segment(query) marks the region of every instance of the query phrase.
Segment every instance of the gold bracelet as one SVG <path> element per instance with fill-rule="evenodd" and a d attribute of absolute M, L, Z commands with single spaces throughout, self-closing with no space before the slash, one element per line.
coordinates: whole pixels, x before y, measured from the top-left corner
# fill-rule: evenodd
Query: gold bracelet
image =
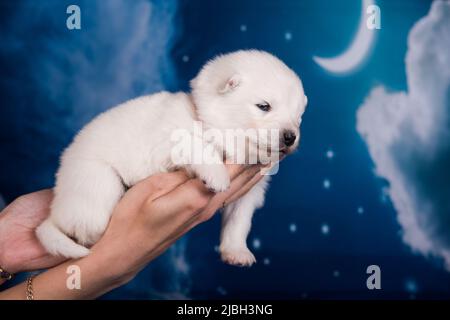
<path fill-rule="evenodd" d="M 13 274 L 8 272 L 5 270 L 0 266 L 0 279 L 3 279 L 7 281 L 7 280 L 11 280 L 14 276 Z"/>
<path fill-rule="evenodd" d="M 26 299 L 29 300 L 34 300 L 33 282 L 33 280 L 36 275 L 32 275 L 27 279 L 26 292 Z"/>

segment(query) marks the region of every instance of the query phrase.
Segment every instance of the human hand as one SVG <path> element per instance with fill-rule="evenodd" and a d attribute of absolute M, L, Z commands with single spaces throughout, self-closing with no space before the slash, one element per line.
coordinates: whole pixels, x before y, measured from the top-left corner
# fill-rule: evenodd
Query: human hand
<path fill-rule="evenodd" d="M 228 165 L 227 168 L 230 174 L 231 180 L 230 188 L 224 192 L 216 194 L 210 192 L 199 179 L 191 179 L 183 172 L 178 172 L 155 175 L 140 182 L 128 190 L 116 207 L 109 225 L 104 235 L 92 249 L 89 256 L 96 264 L 108 266 L 102 270 L 109 272 L 109 281 L 113 278 L 119 285 L 128 281 L 152 260 L 161 254 L 173 243 L 196 225 L 209 219 L 224 204 L 235 200 L 244 194 L 262 178 L 259 165 L 244 169 L 241 165 Z"/>
<path fill-rule="evenodd" d="M 91 253 L 86 257 L 76 260 L 68 260 L 40 274 L 33 279 L 34 299 L 86 299 L 95 298 L 129 281 L 146 265 L 165 250 L 180 237 L 198 224 L 209 219 L 217 209 L 243 195 L 262 178 L 259 166 L 246 168 L 236 165 L 227 165 L 232 183 L 227 191 L 216 194 L 210 193 L 199 179 L 191 179 L 183 172 L 177 172 L 154 175 L 140 182 L 127 191 L 115 208 L 110 222 L 104 235 L 91 249 Z M 48 256 L 40 245 L 34 234 L 34 229 L 48 215 L 52 194 L 51 190 L 45 190 L 19 198 L 4 210 L 0 223 L 1 249 L 8 248 L 6 257 L 8 261 L 7 267 L 14 271 L 47 267 L 58 263 L 63 259 Z M 77 265 L 82 275 L 80 279 L 81 283 L 79 290 L 69 290 L 67 284 L 67 269 Z M 0 293 L 0 299 L 23 299 L 26 283 L 22 283 Z"/>
<path fill-rule="evenodd" d="M 35 236 L 35 229 L 49 214 L 49 208 L 53 195 L 51 189 L 46 189 L 19 197 L 15 200 L 0 213 L 0 265 L 6 270 L 11 273 L 48 268 L 60 263 L 66 259 L 49 255 Z"/>

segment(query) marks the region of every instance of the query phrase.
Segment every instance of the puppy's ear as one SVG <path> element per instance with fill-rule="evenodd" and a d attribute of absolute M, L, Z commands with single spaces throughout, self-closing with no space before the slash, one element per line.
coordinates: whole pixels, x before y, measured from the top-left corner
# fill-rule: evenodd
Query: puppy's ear
<path fill-rule="evenodd" d="M 219 90 L 219 93 L 224 94 L 234 90 L 235 88 L 239 86 L 242 80 L 241 76 L 239 74 L 235 74 L 227 80 L 221 87 Z"/>

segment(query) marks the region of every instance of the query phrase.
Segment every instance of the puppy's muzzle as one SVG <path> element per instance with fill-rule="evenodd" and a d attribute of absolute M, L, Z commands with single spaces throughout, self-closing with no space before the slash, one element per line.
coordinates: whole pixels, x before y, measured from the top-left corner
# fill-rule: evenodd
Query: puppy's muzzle
<path fill-rule="evenodd" d="M 298 136 L 295 131 L 291 130 L 284 130 L 280 138 L 280 153 L 284 154 L 288 154 L 292 152 L 297 146 L 299 138 L 299 134 Z"/>
<path fill-rule="evenodd" d="M 283 141 L 285 146 L 289 147 L 293 145 L 296 139 L 296 133 L 291 130 L 287 130 L 283 132 Z"/>

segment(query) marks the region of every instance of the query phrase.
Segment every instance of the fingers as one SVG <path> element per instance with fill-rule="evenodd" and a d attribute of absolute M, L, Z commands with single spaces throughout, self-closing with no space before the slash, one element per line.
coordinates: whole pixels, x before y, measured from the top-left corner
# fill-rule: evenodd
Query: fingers
<path fill-rule="evenodd" d="M 222 207 L 222 203 L 232 195 L 237 193 L 242 187 L 246 193 L 256 182 L 255 177 L 259 178 L 260 166 L 245 167 L 237 165 L 227 165 L 232 181 L 229 190 L 216 194 L 209 192 L 201 181 L 194 179 L 187 180 L 169 193 L 151 202 L 153 207 L 148 211 L 154 213 L 152 221 L 155 223 L 156 219 L 155 215 L 161 215 L 160 227 L 160 231 L 170 224 L 170 231 L 166 229 L 165 235 L 170 234 L 163 242 L 159 243 L 157 252 L 163 251 L 179 238 L 198 224 L 210 218 L 218 208 Z M 252 180 L 254 184 L 249 184 Z"/>
<path fill-rule="evenodd" d="M 236 198 L 246 193 L 255 184 L 263 177 L 260 173 L 261 167 L 259 166 L 254 166 L 245 168 L 242 166 L 235 166 L 233 167 L 235 177 L 232 181 L 229 190 L 215 195 L 208 201 L 206 207 L 202 208 L 200 206 L 195 208 L 197 210 L 193 212 L 187 212 L 183 214 L 182 219 L 178 219 L 182 216 L 180 215 L 177 217 L 179 222 L 179 227 L 173 231 L 171 237 L 167 238 L 164 242 L 160 244 L 159 252 L 166 250 L 168 246 L 169 246 L 198 224 L 212 217 L 212 216 L 218 209 L 222 207 L 224 201 L 228 201 L 229 197 L 236 194 L 240 194 Z M 204 186 L 202 184 L 198 186 Z"/>
<path fill-rule="evenodd" d="M 123 198 L 119 203 L 119 205 L 125 205 L 128 207 L 135 208 L 150 202 L 168 193 L 188 180 L 189 178 L 184 171 L 178 171 L 174 172 L 158 174 L 149 177 L 139 182 L 127 191 Z"/>
<path fill-rule="evenodd" d="M 53 198 L 53 193 L 51 189 L 46 189 L 23 195 L 14 200 L 11 204 L 7 206 L 4 210 L 5 213 L 10 211 L 16 214 L 25 215 L 29 215 L 34 220 L 38 223 L 45 219 L 49 213 L 49 207 L 51 202 Z"/>
<path fill-rule="evenodd" d="M 173 177 L 168 177 L 168 174 L 152 176 L 156 179 L 148 182 L 148 188 L 152 190 L 152 194 L 147 198 L 147 202 L 152 202 L 160 198 L 164 195 L 170 196 L 170 210 L 174 212 L 197 212 L 205 207 L 214 195 L 214 194 L 207 189 L 202 182 L 197 179 L 188 179 L 185 173 L 178 172 L 178 176 L 173 173 Z M 230 179 L 234 179 L 244 171 L 245 167 L 241 165 L 230 164 L 226 166 L 230 176 Z M 167 186 L 173 187 L 170 193 L 164 192 Z M 162 181 L 164 177 L 168 182 Z M 163 201 L 167 199 L 159 199 Z"/>
<path fill-rule="evenodd" d="M 149 212 L 153 212 L 157 214 L 160 212 L 164 214 L 165 219 L 172 219 L 172 222 L 176 224 L 176 221 L 182 224 L 192 216 L 196 214 L 205 207 L 214 194 L 208 190 L 200 180 L 196 179 L 189 179 L 170 192 L 150 202 Z"/>
<path fill-rule="evenodd" d="M 182 175 L 176 182 L 182 182 L 169 192 L 164 193 L 165 190 L 158 190 L 154 193 L 163 193 L 158 196 L 153 194 L 146 200 L 145 211 L 152 213 L 153 219 L 157 216 L 163 221 L 171 221 L 172 226 L 180 226 L 180 234 L 188 225 L 192 225 L 194 221 L 198 220 L 203 221 L 209 219 L 228 197 L 235 193 L 254 177 L 260 170 L 259 166 L 246 167 L 239 165 L 226 165 L 232 180 L 230 187 L 227 191 L 216 194 L 209 191 L 199 179 L 187 179 Z"/>
<path fill-rule="evenodd" d="M 168 193 L 184 183 L 189 180 L 189 178 L 185 171 L 178 171 L 168 173 L 157 174 L 146 179 L 144 187 L 148 190 L 149 194 L 146 201 L 152 201 Z"/>
<path fill-rule="evenodd" d="M 248 168 L 243 165 L 235 164 L 227 164 L 225 165 L 228 171 L 230 176 L 230 180 L 233 180 L 245 170 Z"/>
<path fill-rule="evenodd" d="M 278 164 L 276 163 L 271 163 L 270 165 L 262 167 L 259 173 L 260 174 L 257 174 L 248 182 L 241 188 L 236 192 L 228 197 L 225 202 L 224 206 L 231 203 L 235 201 L 244 195 L 257 183 L 264 177 L 266 173 L 270 172 L 274 165 Z M 281 161 L 284 157 L 284 156 L 279 160 Z"/>
<path fill-rule="evenodd" d="M 224 202 L 231 196 L 236 193 L 244 187 L 247 186 L 247 190 L 244 192 L 247 192 L 251 187 L 246 185 L 256 177 L 260 176 L 259 171 L 260 173 L 261 168 L 258 164 L 247 168 L 242 171 L 231 183 L 230 188 L 226 191 L 215 195 L 211 200 L 203 211 L 201 219 L 206 220 L 210 218 L 219 208 L 223 207 Z"/>
<path fill-rule="evenodd" d="M 251 180 L 247 182 L 244 186 L 228 197 L 224 202 L 224 206 L 231 203 L 235 201 L 244 195 L 257 183 L 265 176 L 262 173 L 258 172 L 257 174 L 253 176 Z"/>
<path fill-rule="evenodd" d="M 190 180 L 194 180 L 189 178 L 185 171 L 181 170 L 176 172 L 157 174 L 152 176 L 140 182 L 135 186 L 141 191 L 146 190 L 148 194 L 147 201 L 152 201 L 158 198 Z M 241 165 L 229 164 L 231 165 L 226 165 L 231 180 L 244 171 L 245 167 Z M 191 183 L 196 186 L 201 186 L 196 181 Z M 202 192 L 207 191 L 202 184 Z"/>

